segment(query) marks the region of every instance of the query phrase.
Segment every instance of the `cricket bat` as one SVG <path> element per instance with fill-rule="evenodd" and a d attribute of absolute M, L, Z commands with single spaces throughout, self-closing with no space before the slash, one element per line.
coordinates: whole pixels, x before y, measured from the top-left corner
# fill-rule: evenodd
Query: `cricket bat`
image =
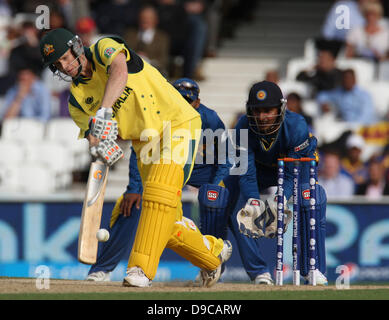
<path fill-rule="evenodd" d="M 98 242 L 96 235 L 97 232 L 100 228 L 102 212 L 109 168 L 109 167 L 100 160 L 91 163 L 83 205 L 78 243 L 78 260 L 85 264 L 94 264 L 97 258 Z"/>

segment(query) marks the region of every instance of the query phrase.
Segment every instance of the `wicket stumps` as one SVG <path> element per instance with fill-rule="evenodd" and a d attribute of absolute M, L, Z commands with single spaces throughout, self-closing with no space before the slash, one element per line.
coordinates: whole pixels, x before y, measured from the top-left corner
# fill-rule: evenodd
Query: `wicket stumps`
<path fill-rule="evenodd" d="M 316 204 L 316 160 L 312 158 L 279 158 L 278 163 L 277 199 L 277 242 L 276 265 L 276 285 L 283 286 L 283 265 L 284 249 L 283 245 L 284 239 L 284 187 L 284 174 L 286 162 L 293 162 L 293 220 L 292 224 L 293 228 L 292 235 L 293 281 L 293 285 L 300 285 L 300 279 L 299 250 L 300 246 L 298 233 L 300 213 L 300 208 L 298 196 L 299 192 L 300 162 L 310 162 L 309 173 L 309 181 L 310 187 L 309 202 L 310 206 L 309 215 L 309 223 L 310 227 L 309 236 L 309 284 L 316 286 L 316 222 L 315 218 Z"/>

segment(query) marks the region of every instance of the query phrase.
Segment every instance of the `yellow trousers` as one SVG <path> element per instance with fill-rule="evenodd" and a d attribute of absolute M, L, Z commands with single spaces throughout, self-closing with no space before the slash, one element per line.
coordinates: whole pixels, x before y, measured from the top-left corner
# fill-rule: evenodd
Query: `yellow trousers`
<path fill-rule="evenodd" d="M 141 268 L 149 279 L 154 279 L 163 250 L 168 247 L 199 268 L 213 270 L 219 266 L 221 262 L 218 257 L 223 247 L 223 240 L 209 235 L 202 235 L 198 228 L 190 219 L 183 217 L 181 197 L 183 187 L 188 180 L 192 171 L 201 133 L 201 118 L 199 116 L 179 126 L 171 128 L 167 125 L 162 135 L 149 137 L 146 141 L 133 141 L 133 146 L 138 158 L 138 165 L 144 190 L 142 197 L 143 201 L 139 223 L 127 268 L 137 266 Z M 111 222 L 116 220 L 113 215 Z M 115 206 L 117 212 L 119 205 Z"/>

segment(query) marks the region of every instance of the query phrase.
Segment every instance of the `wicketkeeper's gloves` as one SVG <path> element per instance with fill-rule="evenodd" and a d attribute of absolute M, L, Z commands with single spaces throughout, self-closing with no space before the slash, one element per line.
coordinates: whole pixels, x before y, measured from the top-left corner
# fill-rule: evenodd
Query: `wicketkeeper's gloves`
<path fill-rule="evenodd" d="M 265 216 L 264 214 L 265 210 L 265 204 L 262 200 L 251 198 L 249 198 L 244 208 L 241 209 L 237 214 L 237 220 L 240 232 L 245 235 L 252 238 L 264 237 L 263 228 Z"/>
<path fill-rule="evenodd" d="M 91 134 L 101 140 L 116 140 L 118 133 L 118 126 L 117 121 L 112 119 L 112 108 L 100 108 L 97 112 L 95 116 L 91 118 L 90 127 L 91 125 Z"/>
<path fill-rule="evenodd" d="M 272 238 L 276 237 L 277 233 L 277 220 L 278 216 L 277 207 L 278 206 L 277 199 L 277 195 L 273 198 L 267 199 L 265 202 L 266 207 L 265 212 L 265 232 L 264 236 L 268 238 Z M 288 209 L 286 197 L 284 197 L 284 210 L 283 215 L 284 221 L 283 226 L 284 224 L 283 232 L 285 233 L 287 231 L 287 227 L 292 218 L 292 212 Z"/>
<path fill-rule="evenodd" d="M 94 146 L 90 148 L 90 153 L 95 157 L 99 158 L 109 166 L 111 166 L 115 163 L 122 158 L 123 158 L 124 154 L 120 147 L 118 145 L 114 140 L 101 140 L 97 146 Z"/>

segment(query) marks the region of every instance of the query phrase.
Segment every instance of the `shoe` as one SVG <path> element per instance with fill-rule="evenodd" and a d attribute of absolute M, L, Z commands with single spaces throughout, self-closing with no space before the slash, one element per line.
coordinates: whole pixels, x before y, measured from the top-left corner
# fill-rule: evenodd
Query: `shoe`
<path fill-rule="evenodd" d="M 86 279 L 88 281 L 105 282 L 110 281 L 110 272 L 98 271 L 99 272 L 95 272 L 88 274 L 88 275 Z"/>
<path fill-rule="evenodd" d="M 137 267 L 132 267 L 126 271 L 127 276 L 123 279 L 123 286 L 128 287 L 150 287 L 152 282 L 150 279 L 148 279 L 141 268 L 136 266 Z"/>
<path fill-rule="evenodd" d="M 255 284 L 274 285 L 274 282 L 269 272 L 265 272 L 257 276 L 254 281 Z"/>
<path fill-rule="evenodd" d="M 321 285 L 326 286 L 328 285 L 328 281 L 326 277 L 318 270 L 317 269 L 315 273 L 316 275 L 316 285 Z M 309 274 L 306 276 L 304 276 L 305 282 L 307 284 L 309 284 Z"/>
<path fill-rule="evenodd" d="M 221 274 L 222 264 L 226 262 L 231 256 L 232 252 L 232 246 L 229 240 L 224 240 L 224 243 L 223 248 L 219 256 L 218 257 L 222 263 L 214 270 L 209 271 L 204 269 L 200 270 L 200 285 L 204 287 L 212 287 L 220 278 Z"/>

